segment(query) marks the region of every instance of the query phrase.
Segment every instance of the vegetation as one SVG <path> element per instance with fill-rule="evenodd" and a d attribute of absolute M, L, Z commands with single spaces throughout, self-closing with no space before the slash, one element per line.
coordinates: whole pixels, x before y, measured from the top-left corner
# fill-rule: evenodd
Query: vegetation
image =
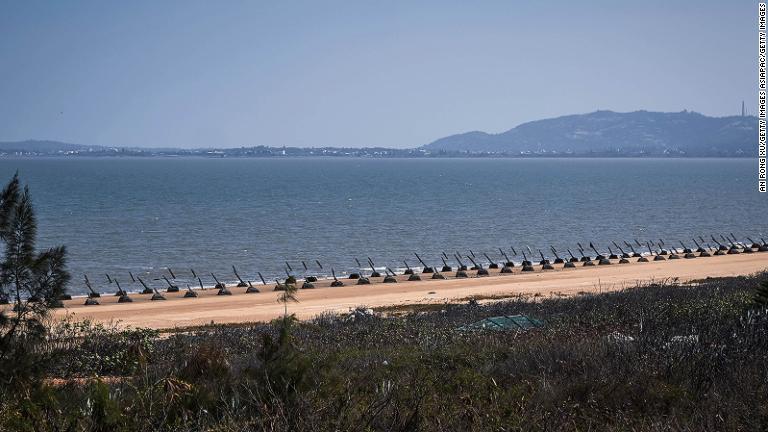
<path fill-rule="evenodd" d="M 57 247 L 38 253 L 35 247 L 37 224 L 28 188 L 21 189 L 17 174 L 0 193 L 0 238 L 3 254 L 0 264 L 0 303 L 13 303 L 13 308 L 0 310 L 0 383 L 5 385 L 35 377 L 40 371 L 39 357 L 35 351 L 44 338 L 46 330 L 42 322 L 50 308 L 59 304 L 69 278 L 65 268 L 65 247 Z"/>
<path fill-rule="evenodd" d="M 298 302 L 297 293 L 298 290 L 295 284 L 295 278 L 294 281 L 286 280 L 285 284 L 281 284 L 277 287 L 280 289 L 281 293 L 278 298 L 278 302 L 283 303 L 284 307 L 284 318 L 287 319 L 288 317 L 288 303 L 293 302 Z"/>
<path fill-rule="evenodd" d="M 757 306 L 764 307 L 768 307 L 768 280 L 761 283 L 757 289 L 755 294 L 754 301 Z"/>
<path fill-rule="evenodd" d="M 754 302 L 755 288 L 767 275 L 745 277 L 705 280 L 694 286 L 665 282 L 608 294 L 508 300 L 482 305 L 447 305 L 438 310 L 389 317 L 376 315 L 363 320 L 328 315 L 300 324 L 287 316 L 272 323 L 240 326 L 214 326 L 162 335 L 153 330 L 109 328 L 88 323 L 60 323 L 48 326 L 49 334 L 35 352 L 46 371 L 37 378 L 4 386 L 0 398 L 0 430 L 149 430 L 501 430 L 765 430 L 768 424 L 768 312 Z M 520 313 L 545 321 L 545 327 L 524 332 L 508 331 L 463 332 L 458 327 L 487 317 Z"/>

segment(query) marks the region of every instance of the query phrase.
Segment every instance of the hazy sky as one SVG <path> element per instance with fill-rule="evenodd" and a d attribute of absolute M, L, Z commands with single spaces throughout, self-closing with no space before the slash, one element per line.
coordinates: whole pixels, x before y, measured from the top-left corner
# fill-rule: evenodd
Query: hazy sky
<path fill-rule="evenodd" d="M 227 147 L 256 145 L 413 147 L 446 135 L 473 130 L 501 132 L 526 121 L 599 109 L 680 111 L 685 108 L 716 116 L 738 114 L 743 98 L 754 113 L 756 105 L 756 1 L 477 1 L 306 1 L 68 1 L 0 0 L 0 140 L 51 139 L 76 143 L 127 146 Z"/>

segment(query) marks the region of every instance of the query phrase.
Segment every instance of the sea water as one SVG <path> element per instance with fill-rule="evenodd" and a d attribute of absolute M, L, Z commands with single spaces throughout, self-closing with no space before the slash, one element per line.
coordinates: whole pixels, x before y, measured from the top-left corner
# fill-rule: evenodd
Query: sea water
<path fill-rule="evenodd" d="M 104 274 L 117 278 L 127 290 L 140 290 L 138 283 L 132 283 L 129 271 L 161 289 L 165 283 L 160 277 L 174 271 L 180 285 L 197 284 L 189 271 L 194 268 L 206 285 L 213 285 L 212 273 L 222 280 L 234 281 L 233 264 L 243 278 L 260 283 L 258 271 L 269 281 L 285 275 L 286 260 L 298 277 L 305 273 L 301 260 L 310 268 L 306 273 L 325 277 L 333 267 L 339 275 L 358 270 L 354 257 L 364 264 L 369 256 L 379 268 L 417 267 L 416 252 L 430 265 L 442 265 L 441 253 L 479 256 L 501 261 L 500 247 L 511 257 L 513 251 L 541 250 L 551 258 L 550 244 L 564 255 L 567 247 L 576 253 L 576 242 L 586 245 L 591 241 L 606 252 L 612 241 L 654 240 L 678 247 L 680 240 L 693 247 L 692 237 L 734 233 L 739 239 L 768 237 L 768 195 L 757 193 L 756 161 L 748 159 L 376 159 L 345 158 L 235 159 L 174 158 L 0 158 L 0 180 L 7 181 L 16 170 L 30 187 L 39 222 L 38 248 L 67 245 L 72 294 L 84 294 L 83 274 L 101 291 L 115 291 Z"/>

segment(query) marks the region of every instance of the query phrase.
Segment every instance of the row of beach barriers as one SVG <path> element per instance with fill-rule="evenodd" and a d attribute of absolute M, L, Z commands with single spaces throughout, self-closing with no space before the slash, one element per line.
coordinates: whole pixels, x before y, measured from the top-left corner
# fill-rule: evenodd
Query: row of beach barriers
<path fill-rule="evenodd" d="M 539 261 L 532 261 L 533 251 L 528 247 L 519 254 L 512 246 L 513 257 L 521 255 L 523 259 L 518 267 L 503 249 L 498 249 L 504 260 L 496 261 L 486 253 L 482 253 L 484 260 L 471 251 L 462 257 L 458 252 L 451 257 L 443 252 L 440 257 L 443 264 L 441 268 L 428 265 L 418 254 L 414 254 L 422 267 L 413 268 L 404 260 L 405 268 L 400 277 L 388 267 L 384 267 L 382 274 L 371 259 L 367 258 L 366 272 L 357 258 L 358 271 L 345 276 L 345 280 L 356 285 L 369 285 L 375 282 L 386 283 L 396 283 L 400 281 L 420 281 L 425 274 L 431 279 L 463 278 L 489 276 L 492 269 L 497 274 L 514 274 L 519 266 L 521 272 L 546 271 L 554 270 L 556 265 L 562 265 L 563 269 L 600 265 L 629 264 L 633 258 L 638 263 L 747 253 L 768 252 L 768 244 L 761 237 L 761 242 L 752 241 L 740 242 L 731 233 L 729 237 L 721 236 L 721 241 L 711 236 L 714 246 L 702 238 L 694 239 L 695 250 L 680 241 L 680 248 L 668 246 L 662 241 L 641 243 L 634 239 L 634 244 L 624 241 L 624 247 L 613 241 L 613 247 L 607 247 L 608 253 L 602 253 L 591 241 L 587 249 L 577 242 L 577 255 L 566 249 L 568 256 L 562 255 L 554 247 L 550 247 L 553 259 L 547 257 L 538 249 Z M 317 276 L 305 276 L 299 279 L 292 275 L 292 266 L 286 262 L 286 276 L 283 280 L 275 279 L 274 291 L 284 290 L 289 285 L 304 289 L 314 289 L 319 281 Z M 236 285 L 228 286 L 211 273 L 217 295 L 233 295 L 232 288 L 245 288 L 244 294 L 259 293 L 260 289 L 249 280 L 243 280 L 233 265 L 233 272 L 238 281 Z M 138 295 L 147 295 L 152 302 L 166 300 L 166 296 L 155 287 L 150 287 L 144 280 L 129 273 L 131 280 L 140 284 L 144 288 Z M 118 297 L 118 303 L 131 303 L 133 299 L 117 280 L 107 275 L 108 283 L 116 285 L 117 289 L 114 295 Z M 84 303 L 88 306 L 99 305 L 100 292 L 95 291 L 86 274 L 85 283 L 89 293 Z M 193 289 L 188 283 L 183 298 L 197 298 L 199 290 L 206 290 L 201 279 L 195 271 L 191 270 L 192 277 L 199 283 L 199 289 Z M 165 293 L 180 293 L 174 272 L 168 269 L 171 279 L 164 275 L 160 278 L 166 283 Z M 335 270 L 331 269 L 330 287 L 341 287 L 347 284 L 337 276 Z M 258 273 L 263 288 L 269 284 L 262 275 Z M 302 262 L 304 269 L 308 270 L 306 263 Z M 322 269 L 322 264 L 316 260 L 317 265 Z M 637 251 L 648 248 L 646 253 Z M 589 250 L 595 253 L 592 257 Z"/>

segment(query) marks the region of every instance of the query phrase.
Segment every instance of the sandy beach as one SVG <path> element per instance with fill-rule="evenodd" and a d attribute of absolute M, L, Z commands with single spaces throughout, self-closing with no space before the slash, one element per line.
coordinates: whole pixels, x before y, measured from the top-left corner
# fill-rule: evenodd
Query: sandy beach
<path fill-rule="evenodd" d="M 604 292 L 633 286 L 637 283 L 676 277 L 682 282 L 711 277 L 745 275 L 768 269 L 768 252 L 637 263 L 637 258 L 630 259 L 630 264 L 619 264 L 585 267 L 578 263 L 576 269 L 563 269 L 561 264 L 555 266 L 555 270 L 542 271 L 538 264 L 533 272 L 521 272 L 521 267 L 515 267 L 513 274 L 499 274 L 499 270 L 490 269 L 490 276 L 473 277 L 474 271 L 469 271 L 470 279 L 453 279 L 453 272 L 444 273 L 448 280 L 432 280 L 430 274 L 422 274 L 422 281 L 407 281 L 407 276 L 398 276 L 398 283 L 382 283 L 380 278 L 371 278 L 371 285 L 356 285 L 357 281 L 344 279 L 344 287 L 329 287 L 330 281 L 317 281 L 315 289 L 302 289 L 298 291 L 299 302 L 289 304 L 289 311 L 301 319 L 308 319 L 327 311 L 344 312 L 359 305 L 373 307 L 461 301 L 469 297 L 532 295 L 573 295 L 583 292 Z M 65 307 L 56 311 L 57 316 L 69 316 L 77 321 L 87 319 L 107 323 L 112 322 L 124 326 L 164 329 L 215 323 L 239 323 L 271 320 L 283 313 L 283 306 L 277 302 L 278 292 L 273 291 L 274 285 L 258 286 L 260 293 L 245 294 L 245 288 L 230 287 L 232 296 L 218 296 L 216 289 L 198 290 L 199 298 L 183 298 L 184 289 L 177 293 L 164 293 L 166 301 L 150 301 L 151 295 L 132 294 L 133 303 L 118 304 L 115 296 L 103 295 L 98 306 L 83 306 L 84 298 L 77 298 L 65 302 Z"/>

